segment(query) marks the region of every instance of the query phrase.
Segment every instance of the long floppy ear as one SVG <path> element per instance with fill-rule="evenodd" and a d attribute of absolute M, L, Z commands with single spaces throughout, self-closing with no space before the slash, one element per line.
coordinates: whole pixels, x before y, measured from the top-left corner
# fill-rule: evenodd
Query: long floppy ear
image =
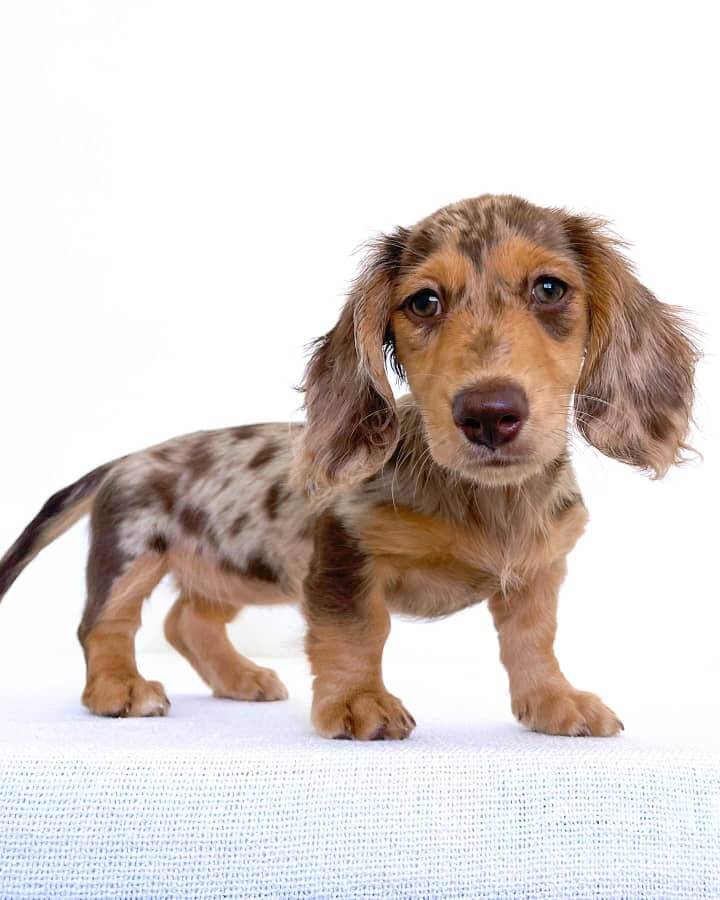
<path fill-rule="evenodd" d="M 586 276 L 589 306 L 589 336 L 584 364 L 576 391 L 575 406 L 577 427 L 586 440 L 606 455 L 651 472 L 661 478 L 671 465 L 682 461 L 692 412 L 694 369 L 698 354 L 678 310 L 663 304 L 639 282 L 621 251 L 622 243 L 608 234 L 600 220 L 579 216 L 568 216 L 565 225 L 572 247 L 579 257 Z"/>
<path fill-rule="evenodd" d="M 393 452 L 398 442 L 399 430 L 395 400 L 385 371 L 385 350 L 389 337 L 388 326 L 391 310 L 393 283 L 398 270 L 407 232 L 402 228 L 390 235 L 384 236 L 372 244 L 335 327 L 315 342 L 302 387 L 306 395 L 307 424 L 295 472 L 309 489 L 357 483 L 380 469 Z"/>

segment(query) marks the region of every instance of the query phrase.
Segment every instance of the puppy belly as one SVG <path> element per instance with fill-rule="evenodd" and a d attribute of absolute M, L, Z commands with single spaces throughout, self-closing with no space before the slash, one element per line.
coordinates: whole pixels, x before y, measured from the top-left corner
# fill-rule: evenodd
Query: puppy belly
<path fill-rule="evenodd" d="M 276 580 L 273 571 L 261 571 L 254 575 L 239 570 L 233 571 L 232 564 L 225 559 L 220 561 L 208 558 L 187 548 L 180 547 L 169 551 L 170 570 L 181 588 L 202 596 L 205 600 L 236 606 L 285 604 L 298 602 L 300 595 L 302 578 L 305 574 L 302 569 L 293 573 L 294 577 L 288 579 L 286 572 L 282 581 Z"/>
<path fill-rule="evenodd" d="M 490 577 L 478 576 L 476 581 L 472 584 L 442 575 L 430 568 L 420 567 L 411 571 L 407 571 L 390 583 L 387 594 L 387 605 L 391 611 L 422 618 L 433 618 L 447 615 L 487 599 L 494 590 L 494 583 Z"/>

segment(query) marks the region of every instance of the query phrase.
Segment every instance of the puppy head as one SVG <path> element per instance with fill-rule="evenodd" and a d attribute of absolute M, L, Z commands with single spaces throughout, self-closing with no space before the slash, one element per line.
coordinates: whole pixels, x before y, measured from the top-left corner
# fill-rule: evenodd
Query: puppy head
<path fill-rule="evenodd" d="M 399 435 L 395 404 L 385 371 L 385 355 L 404 376 L 421 411 L 430 452 L 438 464 L 483 484 L 519 483 L 557 458 L 565 446 L 571 408 L 582 436 L 605 454 L 660 475 L 681 455 L 690 415 L 695 352 L 676 313 L 641 285 L 600 222 L 553 209 L 538 208 L 518 198 L 485 196 L 446 207 L 409 229 L 402 229 L 374 244 L 335 328 L 317 342 L 305 379 L 308 419 L 301 465 L 310 484 L 327 485 L 358 482 L 380 468 L 394 451 Z"/>

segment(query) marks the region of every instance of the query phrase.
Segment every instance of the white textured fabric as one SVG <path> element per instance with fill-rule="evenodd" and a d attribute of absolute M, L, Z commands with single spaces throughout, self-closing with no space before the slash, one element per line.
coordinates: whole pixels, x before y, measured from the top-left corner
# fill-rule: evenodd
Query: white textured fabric
<path fill-rule="evenodd" d="M 288 681 L 294 698 L 285 704 L 240 704 L 193 694 L 175 695 L 168 720 L 100 720 L 84 714 L 77 701 L 78 683 L 52 685 L 49 695 L 2 696 L 2 751 L 0 755 L 0 896 L 41 898 L 434 898 L 720 898 L 720 751 L 654 743 L 628 736 L 613 740 L 549 738 L 528 733 L 509 723 L 490 726 L 458 717 L 449 706 L 411 704 L 420 728 L 408 742 L 360 744 L 319 740 L 309 730 L 307 674 L 298 668 Z"/>

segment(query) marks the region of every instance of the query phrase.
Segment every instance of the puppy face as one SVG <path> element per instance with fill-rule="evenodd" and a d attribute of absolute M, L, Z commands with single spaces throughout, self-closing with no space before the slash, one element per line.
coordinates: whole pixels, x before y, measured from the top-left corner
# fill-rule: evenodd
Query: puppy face
<path fill-rule="evenodd" d="M 695 350 L 676 311 L 660 303 L 638 280 L 601 221 L 555 209 L 539 208 L 513 196 L 482 196 L 446 207 L 414 226 L 381 238 L 373 247 L 334 329 L 318 341 L 304 379 L 308 420 L 299 468 L 310 485 L 354 484 L 378 470 L 391 455 L 399 438 L 395 401 L 385 371 L 386 357 L 406 378 L 422 414 L 430 453 L 439 464 L 475 481 L 491 485 L 519 483 L 557 457 L 565 446 L 571 409 L 579 432 L 604 454 L 660 475 L 681 458 L 692 405 Z"/>
<path fill-rule="evenodd" d="M 437 462 L 477 481 L 498 484 L 521 481 L 557 457 L 565 445 L 571 399 L 578 378 L 587 336 L 587 301 L 581 268 L 559 239 L 550 246 L 493 221 L 492 239 L 481 238 L 463 247 L 462 231 L 439 229 L 426 258 L 418 252 L 396 280 L 394 296 L 398 305 L 389 318 L 395 354 L 421 410 L 430 451 Z M 412 259 L 414 242 L 423 242 L 435 230 L 432 219 L 408 240 L 408 259 Z"/>

